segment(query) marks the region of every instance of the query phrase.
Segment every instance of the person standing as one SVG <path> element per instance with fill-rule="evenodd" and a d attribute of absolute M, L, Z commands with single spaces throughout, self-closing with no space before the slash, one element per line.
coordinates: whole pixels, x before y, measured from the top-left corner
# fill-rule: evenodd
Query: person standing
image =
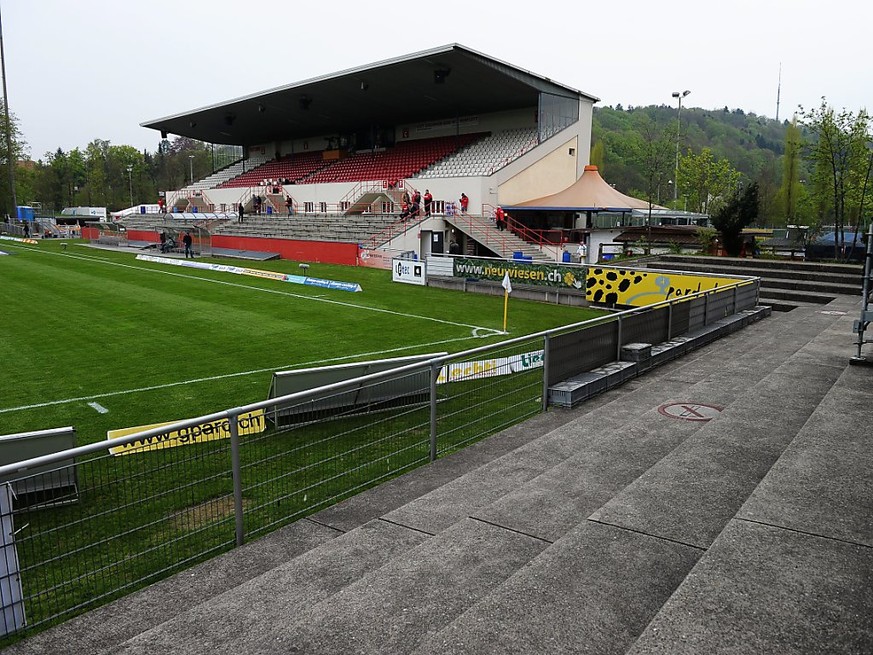
<path fill-rule="evenodd" d="M 285 203 L 287 211 L 287 215 L 290 217 L 292 215 L 293 211 L 293 201 L 291 197 L 292 196 L 287 196 L 286 199 Z"/>
<path fill-rule="evenodd" d="M 24 223 L 24 237 L 29 239 L 30 235 L 30 228 L 29 224 L 26 220 Z"/>
<path fill-rule="evenodd" d="M 468 209 L 469 203 L 469 198 L 463 192 L 459 200 L 460 205 L 461 213 L 466 214 Z"/>
<path fill-rule="evenodd" d="M 425 217 L 431 217 L 431 206 L 433 199 L 431 194 L 427 188 L 423 197 L 424 203 L 424 207 Z"/>
<path fill-rule="evenodd" d="M 505 213 L 502 207 L 498 206 L 495 211 L 495 221 L 497 229 L 503 231 L 505 228 Z"/>
<path fill-rule="evenodd" d="M 244 220 L 244 213 L 245 209 L 244 204 L 240 201 L 238 208 L 238 223 L 242 223 Z"/>
<path fill-rule="evenodd" d="M 183 237 L 183 241 L 185 248 L 185 258 L 194 258 L 194 255 L 192 247 L 192 238 L 190 232 L 186 232 Z"/>

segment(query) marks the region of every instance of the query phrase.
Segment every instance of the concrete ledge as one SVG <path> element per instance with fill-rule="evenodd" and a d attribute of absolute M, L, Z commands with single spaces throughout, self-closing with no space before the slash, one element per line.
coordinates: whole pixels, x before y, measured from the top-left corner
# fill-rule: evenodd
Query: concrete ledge
<path fill-rule="evenodd" d="M 548 393 L 549 405 L 563 407 L 574 407 L 580 403 L 602 392 L 614 388 L 654 367 L 682 356 L 690 351 L 709 344 L 771 314 L 771 307 L 759 306 L 752 309 L 742 311 L 684 335 L 663 343 L 655 345 L 635 343 L 622 346 L 622 357 L 632 361 L 615 361 L 551 386 Z"/>

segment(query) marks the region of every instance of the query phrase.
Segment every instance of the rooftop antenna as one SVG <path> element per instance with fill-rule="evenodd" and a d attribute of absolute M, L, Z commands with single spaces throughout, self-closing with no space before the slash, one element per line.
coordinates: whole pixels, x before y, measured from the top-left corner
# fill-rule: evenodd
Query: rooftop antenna
<path fill-rule="evenodd" d="M 781 92 L 781 61 L 779 64 L 779 69 L 777 89 L 776 115 L 776 120 L 778 123 L 779 117 L 780 102 Z"/>

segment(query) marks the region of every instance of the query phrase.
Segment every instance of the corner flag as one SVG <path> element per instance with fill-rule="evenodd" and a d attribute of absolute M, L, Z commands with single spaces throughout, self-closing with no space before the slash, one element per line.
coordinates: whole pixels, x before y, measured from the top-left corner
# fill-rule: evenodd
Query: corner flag
<path fill-rule="evenodd" d="M 507 334 L 507 322 L 508 300 L 510 293 L 511 295 L 512 289 L 511 282 L 507 271 L 505 271 L 504 277 L 501 286 L 505 289 L 504 300 L 504 309 L 503 332 Z"/>
<path fill-rule="evenodd" d="M 511 282 L 507 271 L 505 271 L 504 277 L 501 285 L 505 290 L 506 294 L 512 294 L 512 289 Z"/>

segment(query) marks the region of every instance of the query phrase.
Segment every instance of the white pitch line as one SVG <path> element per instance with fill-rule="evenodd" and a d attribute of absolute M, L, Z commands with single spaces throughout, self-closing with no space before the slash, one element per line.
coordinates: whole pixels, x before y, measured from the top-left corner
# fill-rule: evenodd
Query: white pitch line
<path fill-rule="evenodd" d="M 66 257 L 136 270 L 213 283 L 238 288 L 257 291 L 295 298 L 320 302 L 407 318 L 419 319 L 457 327 L 468 328 L 475 331 L 485 331 L 489 333 L 483 336 L 500 335 L 500 331 L 485 327 L 461 323 L 425 316 L 403 313 L 385 309 L 372 307 L 318 297 L 296 294 L 288 292 L 236 283 L 193 275 L 185 274 L 110 261 L 95 257 L 65 253 L 58 253 L 27 249 L 33 252 L 38 252 L 42 254 Z"/>
<path fill-rule="evenodd" d="M 170 383 L 117 391 L 101 393 L 78 397 L 7 408 L 0 408 L 0 414 L 86 401 L 94 401 L 105 398 L 130 394 L 165 389 L 179 386 L 252 375 L 297 367 L 303 368 L 326 363 L 377 355 L 383 355 L 423 347 L 428 347 L 479 338 L 474 336 L 468 336 L 421 344 L 356 354 L 281 366 L 270 367 L 239 372 L 179 381 Z"/>

